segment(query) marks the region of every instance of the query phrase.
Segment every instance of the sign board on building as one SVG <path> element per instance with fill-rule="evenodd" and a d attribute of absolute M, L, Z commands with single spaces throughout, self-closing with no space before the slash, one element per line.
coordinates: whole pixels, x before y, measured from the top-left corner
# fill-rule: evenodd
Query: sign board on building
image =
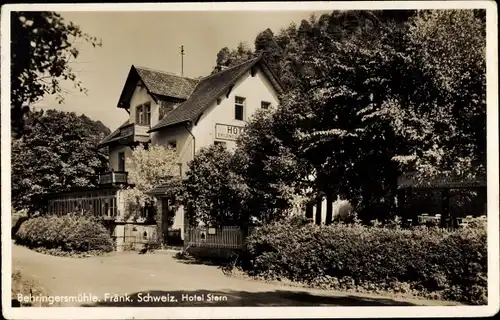
<path fill-rule="evenodd" d="M 214 227 L 209 227 L 208 230 L 208 234 L 211 235 L 215 235 L 216 233 L 216 228 Z"/>
<path fill-rule="evenodd" d="M 238 126 L 222 124 L 216 124 L 215 129 L 215 137 L 216 139 L 227 140 L 236 141 L 239 135 L 244 131 L 244 127 L 242 126 Z"/>

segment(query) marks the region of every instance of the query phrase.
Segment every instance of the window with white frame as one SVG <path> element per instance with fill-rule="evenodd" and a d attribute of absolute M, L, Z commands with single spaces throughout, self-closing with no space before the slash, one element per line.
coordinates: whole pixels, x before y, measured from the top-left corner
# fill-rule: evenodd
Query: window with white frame
<path fill-rule="evenodd" d="M 244 120 L 244 115 L 245 103 L 246 99 L 242 97 L 235 97 L 235 119 L 238 120 Z"/>
<path fill-rule="evenodd" d="M 141 125 L 150 125 L 151 121 L 151 105 L 150 101 L 140 105 L 136 107 L 136 124 Z"/>
<path fill-rule="evenodd" d="M 271 104 L 270 102 L 265 101 L 261 101 L 261 109 L 262 109 L 266 110 L 270 108 Z"/>

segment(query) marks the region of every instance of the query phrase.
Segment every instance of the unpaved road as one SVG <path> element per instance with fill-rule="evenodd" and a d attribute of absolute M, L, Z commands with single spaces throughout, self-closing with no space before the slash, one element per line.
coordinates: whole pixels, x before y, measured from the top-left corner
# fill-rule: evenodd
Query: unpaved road
<path fill-rule="evenodd" d="M 134 253 L 114 253 L 106 256 L 77 259 L 78 258 L 57 257 L 38 253 L 21 246 L 12 245 L 13 270 L 20 270 L 22 274 L 38 282 L 51 295 L 76 297 L 83 294 L 94 296 L 100 300 L 92 303 L 87 300 L 62 303 L 62 306 L 180 306 L 355 306 L 368 305 L 372 306 L 383 305 L 451 305 L 445 302 L 412 299 L 390 298 L 372 295 L 335 292 L 301 288 L 294 288 L 252 280 L 239 279 L 226 276 L 215 266 L 191 264 L 176 260 L 171 253 L 163 252 L 141 255 Z M 113 299 L 114 295 L 122 297 L 120 302 Z M 213 296 L 219 296 L 221 301 L 214 301 Z M 209 302 L 210 294 L 213 300 Z M 156 302 L 151 301 L 155 296 Z"/>

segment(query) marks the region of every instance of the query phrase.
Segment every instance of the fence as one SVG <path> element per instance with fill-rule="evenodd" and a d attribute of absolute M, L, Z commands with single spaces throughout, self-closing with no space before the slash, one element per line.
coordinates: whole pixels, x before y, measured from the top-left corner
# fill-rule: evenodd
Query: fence
<path fill-rule="evenodd" d="M 243 231 L 237 226 L 224 226 L 220 227 L 188 227 L 185 236 L 185 244 L 189 247 L 215 248 L 218 249 L 240 249 L 244 244 L 244 240 Z"/>
<path fill-rule="evenodd" d="M 124 235 L 113 235 L 112 237 L 114 241 L 116 250 L 119 251 L 138 250 L 143 249 L 146 245 L 150 247 L 156 247 L 158 244 L 158 240 L 155 226 L 142 225 L 126 225 L 124 229 Z"/>

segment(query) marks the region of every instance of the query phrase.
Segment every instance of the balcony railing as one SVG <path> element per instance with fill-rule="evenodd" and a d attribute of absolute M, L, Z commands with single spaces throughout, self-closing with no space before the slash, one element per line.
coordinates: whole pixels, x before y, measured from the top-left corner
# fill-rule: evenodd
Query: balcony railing
<path fill-rule="evenodd" d="M 99 178 L 99 185 L 118 184 L 127 184 L 127 182 L 128 172 L 112 171 L 100 175 Z"/>
<path fill-rule="evenodd" d="M 132 142 L 148 142 L 150 138 L 149 133 L 147 132 L 150 128 L 149 126 L 141 125 L 134 124 L 132 123 L 120 129 L 120 137 L 119 135 L 120 140 Z"/>

